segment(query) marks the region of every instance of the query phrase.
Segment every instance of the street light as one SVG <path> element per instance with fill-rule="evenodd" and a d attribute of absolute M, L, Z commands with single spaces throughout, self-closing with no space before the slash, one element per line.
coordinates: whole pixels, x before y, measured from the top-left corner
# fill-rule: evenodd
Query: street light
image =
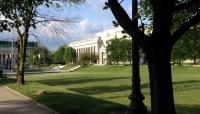
<path fill-rule="evenodd" d="M 39 57 L 38 61 L 39 65 L 39 71 L 40 69 L 40 59 L 41 55 L 39 53 L 38 57 Z"/>
<path fill-rule="evenodd" d="M 10 57 L 11 60 L 10 63 L 10 71 L 11 69 L 14 64 L 14 38 L 7 38 L 10 39 L 12 40 L 11 52 Z"/>

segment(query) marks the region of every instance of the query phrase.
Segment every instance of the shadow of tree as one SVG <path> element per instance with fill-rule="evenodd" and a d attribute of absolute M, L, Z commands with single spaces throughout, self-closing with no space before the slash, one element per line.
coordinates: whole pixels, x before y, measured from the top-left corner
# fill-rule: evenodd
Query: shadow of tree
<path fill-rule="evenodd" d="M 13 78 L 9 78 L 5 77 L 4 78 L 0 80 L 0 84 L 1 86 L 4 85 L 11 83 L 15 83 L 16 81 L 17 80 Z"/>
<path fill-rule="evenodd" d="M 69 87 L 69 90 L 74 91 L 85 94 L 89 95 L 98 94 L 111 92 L 115 92 L 124 91 L 131 90 L 131 85 L 121 85 L 119 86 L 96 86 L 92 87 L 78 88 L 72 88 L 70 89 Z M 141 87 L 144 88 L 148 88 L 149 86 L 149 84 L 147 83 L 141 84 Z"/>
<path fill-rule="evenodd" d="M 200 89 L 200 81 L 198 80 L 185 80 L 187 81 L 183 81 L 173 82 L 174 86 L 174 91 L 184 91 L 194 89 Z"/>
<path fill-rule="evenodd" d="M 176 107 L 177 114 L 200 114 L 200 105 L 187 105 L 177 104 Z"/>
<path fill-rule="evenodd" d="M 34 99 L 40 102 L 53 109 L 62 114 L 112 114 L 125 114 L 126 110 L 126 106 L 112 102 L 99 99 L 91 97 L 84 95 L 71 92 L 72 93 L 66 92 L 49 92 L 51 93 L 42 94 L 44 95 L 33 96 Z M 118 113 L 119 112 L 121 113 Z"/>
<path fill-rule="evenodd" d="M 77 84 L 81 84 L 86 83 L 93 82 L 108 81 L 122 79 L 126 79 L 130 77 L 115 77 L 99 78 L 93 78 L 89 77 L 91 78 L 78 78 L 68 79 L 70 78 L 62 79 L 53 79 L 39 80 L 36 82 L 52 86 L 63 85 Z"/>

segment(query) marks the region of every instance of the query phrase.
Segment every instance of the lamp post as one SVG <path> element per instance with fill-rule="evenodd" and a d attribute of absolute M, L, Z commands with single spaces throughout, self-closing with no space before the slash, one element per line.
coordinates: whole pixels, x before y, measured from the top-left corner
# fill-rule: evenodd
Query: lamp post
<path fill-rule="evenodd" d="M 39 71 L 40 69 L 40 59 L 41 55 L 39 53 L 38 57 L 39 57 L 38 61 L 39 67 Z"/>
<path fill-rule="evenodd" d="M 11 61 L 11 66 L 15 65 L 14 64 L 14 39 L 12 39 L 12 48 Z"/>
<path fill-rule="evenodd" d="M 132 91 L 130 96 L 129 97 L 129 98 L 131 101 L 128 108 L 129 110 L 128 109 L 128 114 L 147 114 L 147 109 L 143 102 L 144 98 L 144 97 L 141 91 L 140 80 L 140 76 L 139 59 L 140 61 L 139 54 L 139 47 L 138 43 L 136 39 L 132 38 Z M 138 20 L 133 18 L 137 18 L 136 16 L 138 15 L 137 0 L 132 0 L 132 17 L 134 22 L 135 20 L 137 21 L 133 23 L 136 24 L 138 27 Z"/>
<path fill-rule="evenodd" d="M 10 62 L 10 71 L 13 67 L 14 63 L 14 38 L 7 38 L 12 40 L 11 51 L 10 57 L 9 60 L 10 58 L 9 64 Z"/>

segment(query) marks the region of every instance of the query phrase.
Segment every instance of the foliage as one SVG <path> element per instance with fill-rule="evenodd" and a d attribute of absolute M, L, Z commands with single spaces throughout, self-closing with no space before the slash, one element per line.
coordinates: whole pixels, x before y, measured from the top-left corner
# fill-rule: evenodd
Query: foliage
<path fill-rule="evenodd" d="M 65 49 L 63 56 L 63 60 L 64 60 L 66 64 L 75 63 L 76 61 L 76 53 L 75 49 L 74 49 L 71 47 L 66 46 Z"/>
<path fill-rule="evenodd" d="M 55 53 L 54 51 L 54 63 L 57 64 L 65 64 L 65 60 L 63 58 L 64 56 L 63 55 L 65 52 L 65 46 L 60 46 L 56 51 Z"/>
<path fill-rule="evenodd" d="M 33 65 L 34 66 L 40 64 L 49 64 L 50 56 L 50 54 L 47 48 L 43 47 L 35 47 L 37 48 L 32 48 L 28 57 L 28 63 Z M 40 55 L 40 59 L 39 57 Z"/>
<path fill-rule="evenodd" d="M 117 64 L 117 66 L 120 61 L 127 62 L 127 61 L 131 62 L 132 57 L 130 56 L 132 55 L 131 52 L 132 47 L 131 46 L 131 40 L 123 38 L 114 38 L 116 39 L 112 39 L 108 41 L 107 42 L 107 47 L 106 47 L 108 55 L 108 59 L 109 61 L 107 62 L 111 63 L 113 62 Z"/>
<path fill-rule="evenodd" d="M 90 64 L 91 58 L 91 54 L 87 53 L 82 53 L 80 56 L 79 60 L 79 64 L 82 66 L 88 66 L 86 65 Z"/>
<path fill-rule="evenodd" d="M 182 61 L 186 59 L 189 59 L 194 60 L 194 65 L 195 63 L 196 65 L 195 60 L 200 58 L 200 36 L 199 32 L 200 32 L 198 27 L 195 27 L 191 29 L 183 36 L 183 38 L 178 41 L 174 47 L 172 52 L 172 56 L 171 61 L 172 59 L 173 64 L 181 64 Z"/>
<path fill-rule="evenodd" d="M 69 47 L 65 45 L 61 46 L 53 53 L 54 58 L 53 56 L 54 59 L 54 63 L 57 64 L 66 64 L 75 63 L 76 61 L 76 51 L 71 47 Z"/>

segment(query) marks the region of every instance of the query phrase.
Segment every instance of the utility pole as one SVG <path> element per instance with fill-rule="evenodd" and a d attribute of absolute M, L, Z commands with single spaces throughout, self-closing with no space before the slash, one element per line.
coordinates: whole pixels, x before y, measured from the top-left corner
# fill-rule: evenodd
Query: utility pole
<path fill-rule="evenodd" d="M 13 65 L 14 61 L 14 37 L 12 40 L 12 47 L 11 60 L 11 65 L 13 69 L 14 63 Z"/>
<path fill-rule="evenodd" d="M 128 105 L 128 114 L 147 114 L 147 109 L 143 102 L 144 98 L 144 97 L 141 92 L 140 79 L 140 71 L 139 64 L 140 60 L 139 55 L 139 46 L 137 41 L 132 35 L 132 91 L 130 96 L 129 97 L 130 101 L 131 100 L 129 107 Z M 138 4 L 137 0 L 132 0 L 132 20 L 137 22 L 133 22 L 138 26 L 138 19 L 134 19 L 137 18 L 138 18 L 138 9 L 137 4 Z"/>

